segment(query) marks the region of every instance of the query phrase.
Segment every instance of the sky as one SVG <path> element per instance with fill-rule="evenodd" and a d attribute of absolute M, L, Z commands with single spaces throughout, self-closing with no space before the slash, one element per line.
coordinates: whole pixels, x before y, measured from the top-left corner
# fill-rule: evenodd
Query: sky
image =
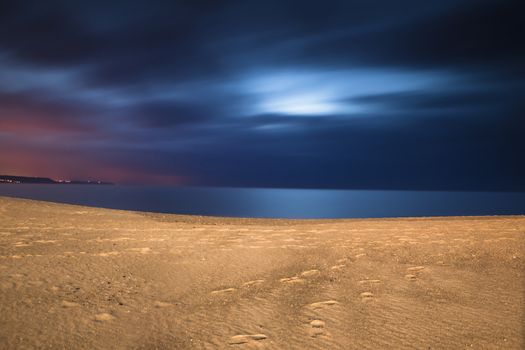
<path fill-rule="evenodd" d="M 124 184 L 151 184 L 197 186 L 276 187 L 363 189 L 525 191 L 525 81 L 524 6 L 521 1 L 454 0 L 288 1 L 198 1 L 19 1 L 0 1 L 0 174 L 51 177 L 57 179 L 98 179 Z"/>

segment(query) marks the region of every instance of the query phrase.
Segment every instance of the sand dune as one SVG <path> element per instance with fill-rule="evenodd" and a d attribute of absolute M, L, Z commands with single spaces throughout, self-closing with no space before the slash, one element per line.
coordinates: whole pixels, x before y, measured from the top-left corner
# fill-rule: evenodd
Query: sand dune
<path fill-rule="evenodd" d="M 525 245 L 525 217 L 425 218 L 369 220 L 275 220 L 212 218 L 142 213 L 90 208 L 0 197 L 0 348 L 5 349 L 432 349 L 524 349 L 525 293 L 524 261 Z"/>

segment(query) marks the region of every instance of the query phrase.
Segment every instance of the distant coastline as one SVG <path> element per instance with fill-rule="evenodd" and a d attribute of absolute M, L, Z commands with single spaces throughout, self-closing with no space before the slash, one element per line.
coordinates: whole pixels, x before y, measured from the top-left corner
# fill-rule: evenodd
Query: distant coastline
<path fill-rule="evenodd" d="M 12 176 L 14 175 L 0 175 L 0 184 L 66 184 L 78 184 L 101 185 L 114 185 L 114 183 L 104 181 L 92 180 L 83 181 L 79 180 L 55 180 L 50 178 L 40 177 Z"/>

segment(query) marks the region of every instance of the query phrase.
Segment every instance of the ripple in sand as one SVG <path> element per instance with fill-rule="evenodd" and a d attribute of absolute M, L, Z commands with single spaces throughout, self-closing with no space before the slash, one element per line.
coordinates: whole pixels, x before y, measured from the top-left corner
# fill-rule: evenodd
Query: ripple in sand
<path fill-rule="evenodd" d="M 230 338 L 229 344 L 243 344 L 251 342 L 260 341 L 268 338 L 265 334 L 253 334 L 251 335 L 237 335 Z"/>
<path fill-rule="evenodd" d="M 340 270 L 344 268 L 345 267 L 347 266 L 343 264 L 339 265 L 335 265 L 329 268 L 332 270 Z"/>

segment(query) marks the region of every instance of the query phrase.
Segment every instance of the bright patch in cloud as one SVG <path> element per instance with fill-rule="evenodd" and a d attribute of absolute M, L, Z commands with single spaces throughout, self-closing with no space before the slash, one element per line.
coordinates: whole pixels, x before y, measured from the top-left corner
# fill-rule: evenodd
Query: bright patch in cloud
<path fill-rule="evenodd" d="M 305 115 L 320 115 L 337 113 L 340 108 L 342 107 L 330 100 L 330 97 L 315 93 L 316 92 L 303 92 L 305 93 L 285 94 L 282 96 L 275 96 L 264 101 L 258 106 L 267 112 L 274 113 Z"/>
<path fill-rule="evenodd" d="M 443 75 L 439 77 L 435 73 L 374 70 L 356 70 L 334 71 L 317 69 L 305 70 L 258 71 L 245 79 L 244 88 L 254 96 L 254 113 L 282 114 L 304 116 L 310 116 L 348 114 L 363 112 L 369 107 L 351 101 L 353 98 L 364 95 L 400 92 L 422 89 L 430 89 L 451 78 Z"/>

